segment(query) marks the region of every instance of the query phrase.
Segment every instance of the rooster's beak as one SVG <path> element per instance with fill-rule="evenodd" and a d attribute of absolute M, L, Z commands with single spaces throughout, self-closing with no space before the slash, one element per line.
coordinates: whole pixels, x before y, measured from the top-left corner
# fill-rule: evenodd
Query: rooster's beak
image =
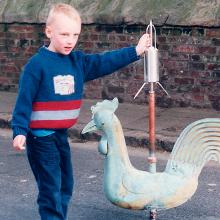
<path fill-rule="evenodd" d="M 91 121 L 85 126 L 81 132 L 82 134 L 86 134 L 85 133 L 98 130 L 98 127 L 97 129 L 96 125 L 93 120 Z"/>

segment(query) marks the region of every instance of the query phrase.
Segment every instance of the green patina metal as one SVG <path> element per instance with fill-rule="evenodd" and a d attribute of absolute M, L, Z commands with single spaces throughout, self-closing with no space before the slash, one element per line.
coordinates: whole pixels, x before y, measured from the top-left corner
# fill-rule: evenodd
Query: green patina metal
<path fill-rule="evenodd" d="M 197 121 L 191 124 L 184 129 L 176 142 L 164 172 L 158 172 L 154 174 L 134 168 L 130 162 L 125 141 L 121 124 L 117 117 L 114 113 L 118 106 L 118 100 L 116 98 L 111 101 L 105 100 L 92 107 L 92 121 L 86 125 L 82 132 L 85 133 L 94 130 L 101 130 L 103 133 L 99 146 L 99 152 L 105 156 L 104 163 L 104 190 L 107 198 L 114 204 L 123 208 L 136 209 L 155 209 L 159 210 L 172 208 L 182 204 L 192 197 L 196 190 L 198 185 L 198 178 L 204 165 L 210 160 L 214 160 L 220 163 L 220 118 L 208 118 Z"/>

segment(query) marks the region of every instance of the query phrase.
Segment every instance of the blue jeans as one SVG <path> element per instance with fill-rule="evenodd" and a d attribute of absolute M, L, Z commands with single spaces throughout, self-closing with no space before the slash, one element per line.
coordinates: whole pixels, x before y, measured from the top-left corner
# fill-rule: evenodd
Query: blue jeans
<path fill-rule="evenodd" d="M 74 182 L 73 177 L 73 172 L 72 168 L 70 147 L 67 138 L 67 130 L 59 130 L 54 133 L 48 136 L 42 137 L 38 137 L 34 136 L 30 133 L 28 133 L 27 138 L 27 153 L 29 162 L 37 183 L 39 192 L 37 201 L 39 208 L 39 213 L 41 217 L 41 220 L 65 220 L 67 217 L 67 211 L 69 202 L 72 195 Z"/>

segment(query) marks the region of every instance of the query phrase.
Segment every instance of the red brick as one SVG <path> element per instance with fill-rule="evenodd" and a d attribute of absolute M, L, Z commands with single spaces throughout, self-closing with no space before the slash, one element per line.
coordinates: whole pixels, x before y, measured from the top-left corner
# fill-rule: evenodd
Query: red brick
<path fill-rule="evenodd" d="M 200 80 L 201 87 L 202 86 L 208 86 L 212 87 L 216 86 L 216 80 L 214 79 L 204 78 Z"/>
<path fill-rule="evenodd" d="M 87 33 L 82 33 L 79 38 L 79 41 L 84 41 L 89 39 L 89 34 Z"/>
<path fill-rule="evenodd" d="M 102 43 L 104 40 L 104 42 L 108 41 L 108 37 L 107 34 L 101 34 L 99 35 L 99 39 Z"/>
<path fill-rule="evenodd" d="M 122 42 L 126 41 L 126 36 L 122 35 L 117 35 L 116 38 L 116 40 L 122 41 Z"/>
<path fill-rule="evenodd" d="M 165 60 L 169 59 L 169 52 L 167 51 L 159 51 L 159 59 L 165 59 Z"/>
<path fill-rule="evenodd" d="M 216 54 L 216 47 L 201 46 L 195 48 L 195 53 L 202 54 Z"/>
<path fill-rule="evenodd" d="M 111 41 L 115 41 L 116 40 L 116 36 L 112 34 L 108 35 L 108 40 Z"/>
<path fill-rule="evenodd" d="M 196 102 L 204 102 L 205 98 L 204 95 L 196 94 L 195 95 L 194 93 L 193 98 Z"/>
<path fill-rule="evenodd" d="M 34 33 L 19 33 L 18 35 L 18 39 L 30 39 L 34 37 Z"/>
<path fill-rule="evenodd" d="M 89 38 L 91 41 L 97 41 L 98 39 L 98 35 L 96 34 L 91 34 Z"/>
<path fill-rule="evenodd" d="M 0 84 L 5 84 L 9 82 L 9 79 L 5 77 L 0 76 Z"/>
<path fill-rule="evenodd" d="M 16 66 L 15 66 L 3 65 L 5 66 L 1 66 L 3 67 L 1 68 L 3 72 L 8 73 L 12 73 L 10 72 L 14 73 L 12 72 L 18 72 L 18 70 Z"/>
<path fill-rule="evenodd" d="M 174 46 L 173 51 L 174 52 L 189 53 L 194 53 L 195 49 L 195 46 L 193 45 L 177 45 L 179 46 Z"/>
<path fill-rule="evenodd" d="M 143 81 L 141 80 L 133 80 L 133 81 L 128 83 L 128 85 L 126 89 L 126 93 L 131 95 L 133 96 L 138 92 L 139 88 L 143 85 Z M 146 86 L 140 94 L 141 95 L 145 94 L 144 93 L 144 91 L 147 87 L 147 84 Z"/>
<path fill-rule="evenodd" d="M 7 54 L 6 50 L 7 52 L 7 47 L 4 45 L 0 45 L 0 59 L 3 58 L 7 57 L 6 54 Z"/>
<path fill-rule="evenodd" d="M 38 48 L 39 47 L 27 47 L 24 52 L 26 53 L 33 54 L 37 52 Z"/>
<path fill-rule="evenodd" d="M 93 48 L 94 47 L 94 43 L 92 42 L 83 42 L 83 47 L 86 48 Z"/>
<path fill-rule="evenodd" d="M 35 32 L 35 25 L 25 25 L 19 24 L 21 25 L 16 24 L 12 25 L 14 24 L 8 26 L 8 32 L 17 32 L 15 33 L 24 32 L 31 32 L 31 33 Z"/>
<path fill-rule="evenodd" d="M 175 78 L 174 82 L 175 80 L 175 83 L 180 84 L 194 84 L 194 79 L 192 78 Z"/>
<path fill-rule="evenodd" d="M 218 28 L 216 29 L 206 29 L 206 36 L 209 37 L 215 37 L 220 38 L 220 29 Z"/>
<path fill-rule="evenodd" d="M 166 43 L 166 40 L 167 38 L 163 36 L 158 36 L 157 39 L 158 44 L 162 43 Z"/>
<path fill-rule="evenodd" d="M 208 70 L 219 70 L 220 68 L 220 64 L 216 63 L 208 63 L 207 66 Z"/>
<path fill-rule="evenodd" d="M 172 59 L 174 60 L 167 59 L 169 60 L 164 61 L 166 60 L 163 61 L 163 66 L 168 69 L 170 70 L 171 69 L 175 69 L 177 71 L 187 70 L 188 68 L 188 62 L 186 61 L 180 61 L 176 60 Z"/>
<path fill-rule="evenodd" d="M 200 62 L 189 62 L 189 69 L 192 70 L 198 70 L 196 71 L 201 70 L 205 70 L 205 64 Z"/>
<path fill-rule="evenodd" d="M 194 94 L 199 94 L 201 92 L 201 88 L 197 86 L 193 88 L 192 91 Z"/>
<path fill-rule="evenodd" d="M 128 46 L 130 45 L 129 42 L 119 42 L 121 43 L 117 43 L 117 48 L 129 47 Z"/>
<path fill-rule="evenodd" d="M 170 59 L 175 60 L 188 61 L 189 59 L 189 54 L 181 53 L 169 53 Z"/>
<path fill-rule="evenodd" d="M 16 47 L 12 46 L 14 47 L 10 47 L 9 46 L 8 51 L 14 53 L 19 53 L 20 52 L 20 48 Z"/>
<path fill-rule="evenodd" d="M 220 95 L 214 95 L 212 94 L 208 96 L 208 99 L 211 101 L 219 101 L 220 99 Z"/>
<path fill-rule="evenodd" d="M 170 51 L 170 45 L 164 44 L 160 44 L 158 47 L 159 50 L 162 51 Z"/>
<path fill-rule="evenodd" d="M 0 32 L 0 38 L 3 38 L 3 40 L 6 36 L 6 32 Z"/>

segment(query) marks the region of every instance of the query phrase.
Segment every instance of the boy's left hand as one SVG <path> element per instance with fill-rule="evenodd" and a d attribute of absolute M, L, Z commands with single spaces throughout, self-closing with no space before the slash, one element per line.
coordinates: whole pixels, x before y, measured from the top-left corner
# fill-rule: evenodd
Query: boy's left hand
<path fill-rule="evenodd" d="M 142 54 L 147 51 L 150 46 L 151 41 L 150 36 L 150 35 L 146 33 L 147 34 L 142 35 L 142 37 L 140 38 L 138 43 L 136 47 L 136 52 L 138 56 L 144 55 Z"/>

